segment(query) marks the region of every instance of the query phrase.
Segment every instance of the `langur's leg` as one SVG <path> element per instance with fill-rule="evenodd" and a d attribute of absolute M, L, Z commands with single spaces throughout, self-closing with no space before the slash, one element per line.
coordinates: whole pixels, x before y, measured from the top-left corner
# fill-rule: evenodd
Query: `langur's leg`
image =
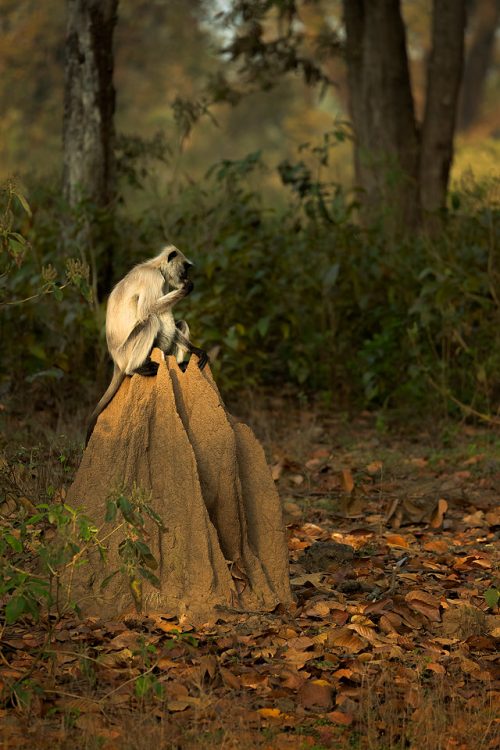
<path fill-rule="evenodd" d="M 205 367 L 208 361 L 208 354 L 203 350 L 193 345 L 190 341 L 178 327 L 176 333 L 175 342 L 177 346 L 182 347 L 187 351 L 194 354 L 198 357 L 198 365 L 201 371 Z"/>
<path fill-rule="evenodd" d="M 154 362 L 148 357 L 143 364 L 135 369 L 133 373 L 148 377 L 156 376 L 159 365 L 157 362 Z"/>
<path fill-rule="evenodd" d="M 173 351 L 176 358 L 177 363 L 181 366 L 184 361 L 184 357 L 188 352 L 188 348 L 182 343 L 181 343 L 176 336 Z M 176 328 L 189 342 L 189 336 L 190 334 L 189 327 L 186 321 L 182 320 L 176 321 Z"/>
<path fill-rule="evenodd" d="M 151 361 L 150 356 L 157 333 L 158 333 L 159 323 L 156 318 L 153 317 L 137 325 L 131 333 L 125 345 L 121 348 L 125 350 L 127 357 L 125 372 L 128 375 L 138 374 L 147 377 L 156 375 L 158 368 L 158 363 Z"/>

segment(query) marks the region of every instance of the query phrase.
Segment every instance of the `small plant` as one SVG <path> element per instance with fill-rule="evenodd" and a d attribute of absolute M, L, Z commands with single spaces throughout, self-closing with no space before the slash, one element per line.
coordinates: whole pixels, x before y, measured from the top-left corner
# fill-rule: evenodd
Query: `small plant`
<path fill-rule="evenodd" d="M 149 517 L 155 524 L 160 531 L 164 530 L 163 522 L 147 501 L 146 497 L 136 488 L 128 498 L 121 490 L 108 499 L 105 520 L 113 523 L 120 514 L 124 521 L 125 536 L 119 545 L 118 552 L 122 562 L 120 569 L 110 574 L 100 587 L 105 588 L 114 576 L 119 572 L 126 576 L 135 605 L 138 612 L 142 610 L 142 580 L 146 580 L 155 587 L 160 588 L 160 582 L 154 572 L 158 567 L 158 563 L 147 544 L 148 536 L 145 526 L 145 516 Z"/>
<path fill-rule="evenodd" d="M 76 564 L 83 551 L 90 545 L 98 544 L 97 529 L 85 515 L 65 504 L 43 504 L 38 505 L 35 514 L 8 523 L 4 522 L 0 525 L 0 596 L 4 602 L 3 615 L 5 624 L 12 624 L 25 615 L 30 615 L 37 621 L 42 611 L 55 612 L 59 617 L 68 609 L 78 609 L 77 604 L 63 597 L 61 578 L 69 566 Z"/>
<path fill-rule="evenodd" d="M 29 243 L 23 234 L 15 229 L 19 211 L 24 212 L 25 216 L 31 217 L 31 210 L 25 196 L 13 181 L 8 181 L 0 186 L 0 254 L 2 265 L 2 273 L 8 273 L 12 267 L 18 267 L 22 264 L 25 252 L 29 247 Z"/>
<path fill-rule="evenodd" d="M 139 698 L 144 698 L 150 694 L 158 698 L 164 698 L 164 687 L 153 670 L 156 664 L 157 648 L 152 644 L 148 644 L 141 638 L 139 653 L 144 671 L 135 679 L 135 695 Z"/>

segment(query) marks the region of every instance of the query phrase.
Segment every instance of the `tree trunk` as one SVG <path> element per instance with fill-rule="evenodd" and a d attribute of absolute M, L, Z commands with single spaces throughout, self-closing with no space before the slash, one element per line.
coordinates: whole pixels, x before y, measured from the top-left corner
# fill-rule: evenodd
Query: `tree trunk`
<path fill-rule="evenodd" d="M 369 219 L 376 211 L 379 216 L 382 211 L 388 214 L 394 229 L 417 225 L 419 218 L 418 187 L 418 135 L 415 120 L 406 48 L 405 29 L 400 10 L 399 0 L 344 0 L 343 7 L 347 35 L 346 50 L 351 113 L 355 134 L 355 166 L 357 183 L 363 190 L 362 202 Z"/>
<path fill-rule="evenodd" d="M 470 24 L 473 28 L 471 41 L 465 67 L 460 110 L 459 125 L 460 129 L 465 130 L 471 127 L 477 119 L 483 99 L 485 81 L 492 59 L 495 41 L 495 35 L 500 19 L 500 0 L 476 0 L 471 15 Z"/>
<path fill-rule="evenodd" d="M 66 72 L 64 114 L 64 194 L 70 205 L 75 206 L 82 200 L 89 200 L 97 207 L 105 207 L 113 200 L 115 188 L 114 139 L 114 127 L 115 93 L 113 85 L 113 61 L 112 40 L 117 18 L 118 0 L 67 0 Z"/>
<path fill-rule="evenodd" d="M 453 153 L 453 144 L 458 96 L 462 74 L 463 62 L 465 19 L 465 0 L 434 0 L 431 56 L 429 62 L 425 113 L 422 131 L 420 170 L 420 201 L 423 212 L 435 212 L 445 206 L 448 182 Z"/>

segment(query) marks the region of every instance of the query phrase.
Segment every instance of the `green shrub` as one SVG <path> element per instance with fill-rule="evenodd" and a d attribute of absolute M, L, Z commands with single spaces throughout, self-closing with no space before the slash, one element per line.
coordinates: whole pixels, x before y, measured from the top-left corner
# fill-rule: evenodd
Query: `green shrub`
<path fill-rule="evenodd" d="M 5 348 L 2 369 L 4 388 L 23 389 L 40 380 L 46 390 L 69 395 L 77 387 L 93 401 L 109 376 L 104 337 L 105 291 L 136 262 L 157 252 L 165 240 L 175 243 L 195 261 L 193 293 L 175 312 L 189 321 L 194 342 L 212 351 L 216 377 L 225 392 L 248 386 L 278 388 L 287 383 L 305 393 L 322 395 L 328 403 L 350 402 L 360 407 L 384 405 L 434 409 L 437 403 L 454 410 L 457 399 L 477 410 L 493 411 L 498 407 L 500 371 L 498 253 L 498 201 L 494 185 L 461 185 L 451 194 L 451 208 L 443 219 L 440 234 L 388 240 L 380 227 L 361 228 L 355 221 L 356 199 L 326 179 L 329 149 L 335 138 L 316 148 L 303 148 L 298 163 L 283 163 L 273 174 L 257 154 L 215 165 L 201 182 L 167 185 L 162 199 L 147 200 L 147 194 L 132 192 L 120 203 L 114 220 L 85 205 L 71 215 L 56 195 L 30 190 L 33 218 L 26 234 L 33 249 L 9 278 L 10 296 L 27 297 L 49 263 L 62 278 L 67 257 L 78 257 L 82 268 L 90 267 L 89 287 L 96 297 L 90 303 L 84 282 L 71 284 L 59 300 L 54 293 L 3 314 L 1 324 Z M 280 178 L 275 199 L 265 198 L 261 185 Z M 79 226 L 92 227 L 84 244 Z M 107 285 L 101 281 L 112 268 Z"/>

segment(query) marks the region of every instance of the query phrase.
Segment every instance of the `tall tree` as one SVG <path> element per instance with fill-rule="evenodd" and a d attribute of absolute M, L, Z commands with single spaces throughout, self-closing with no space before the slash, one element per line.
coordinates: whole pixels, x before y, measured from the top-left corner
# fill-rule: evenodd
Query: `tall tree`
<path fill-rule="evenodd" d="M 346 51 L 351 113 L 355 134 L 355 163 L 357 184 L 363 189 L 365 207 L 369 213 L 383 205 L 389 207 L 397 227 L 416 227 L 429 212 L 436 212 L 444 206 L 453 150 L 453 140 L 458 94 L 462 71 L 465 22 L 465 0 L 433 0 L 432 51 L 429 59 L 425 114 L 421 129 L 415 117 L 406 46 L 406 33 L 401 14 L 400 0 L 343 0 L 346 35 Z"/>
<path fill-rule="evenodd" d="M 365 216 L 373 218 L 383 217 L 387 226 L 392 224 L 395 231 L 419 226 L 424 219 L 434 225 L 433 215 L 444 207 L 452 157 L 458 93 L 462 74 L 464 39 L 466 20 L 466 0 L 433 0 L 432 50 L 427 57 L 427 75 L 425 105 L 418 108 L 425 113 L 419 119 L 414 103 L 401 0 L 343 0 L 345 41 L 331 0 L 315 0 L 314 7 L 319 9 L 316 34 L 307 23 L 309 0 L 266 0 L 233 0 L 225 22 L 235 26 L 236 33 L 225 51 L 240 66 L 238 71 L 244 82 L 256 83 L 264 88 L 272 87 L 279 76 L 287 72 L 301 73 L 307 83 L 326 83 L 325 61 L 344 47 L 346 61 L 350 111 L 354 134 L 354 154 L 356 182 L 360 189 Z"/>
<path fill-rule="evenodd" d="M 469 2 L 470 8 L 470 41 L 467 54 L 463 80 L 460 108 L 459 127 L 464 130 L 468 129 L 477 121 L 484 95 L 484 89 L 487 76 L 492 61 L 496 34 L 500 20 L 500 0 L 473 0 Z"/>
<path fill-rule="evenodd" d="M 85 198 L 99 207 L 108 206 L 113 199 L 115 190 L 114 127 L 115 93 L 113 83 L 113 35 L 117 19 L 118 0 L 67 0 L 66 68 L 64 114 L 64 193 L 71 206 Z"/>

